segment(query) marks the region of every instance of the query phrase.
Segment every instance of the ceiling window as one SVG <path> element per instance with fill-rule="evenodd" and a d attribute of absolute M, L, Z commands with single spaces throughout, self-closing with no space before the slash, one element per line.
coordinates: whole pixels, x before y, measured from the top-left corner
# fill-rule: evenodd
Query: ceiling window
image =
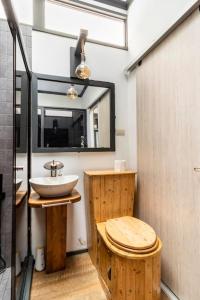
<path fill-rule="evenodd" d="M 20 23 L 31 25 L 33 24 L 33 15 L 32 17 L 33 11 L 32 13 L 33 0 L 12 0 L 12 3 L 14 7 L 16 15 Z M 3 8 L 2 1 L 0 0 L 0 18 L 6 19 L 6 15 Z"/>
<path fill-rule="evenodd" d="M 59 33 L 64 33 L 76 38 L 78 35 L 79 37 L 80 29 L 88 29 L 88 40 L 95 42 L 99 42 L 108 45 L 116 46 L 121 47 L 126 47 L 126 20 L 124 17 L 107 15 L 103 13 L 93 11 L 86 8 L 73 6 L 68 4 L 55 2 L 54 1 L 46 0 L 45 3 L 44 26 L 46 30 L 51 31 L 55 31 Z"/>

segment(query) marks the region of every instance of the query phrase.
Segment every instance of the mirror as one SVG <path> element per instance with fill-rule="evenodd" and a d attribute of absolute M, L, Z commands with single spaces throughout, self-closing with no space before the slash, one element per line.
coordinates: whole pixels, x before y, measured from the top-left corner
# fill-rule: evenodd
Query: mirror
<path fill-rule="evenodd" d="M 75 151 L 79 152 L 96 151 L 115 151 L 115 111 L 114 84 L 105 82 L 93 81 L 83 81 L 74 79 L 44 75 L 39 75 L 35 74 L 35 78 L 33 86 L 34 91 L 33 98 L 33 125 L 33 152 L 56 152 Z"/>
<path fill-rule="evenodd" d="M 15 135 L 16 155 L 15 162 L 16 178 L 15 182 L 16 196 L 16 262 L 15 266 L 16 274 L 16 299 L 19 299 L 20 292 L 23 285 L 24 268 L 25 264 L 24 262 L 27 255 L 28 249 L 28 208 L 27 199 L 28 177 L 28 166 L 27 143 L 27 133 L 28 129 L 27 114 L 29 87 L 28 77 L 26 71 L 20 47 L 16 38 L 16 67 L 15 74 L 16 78 L 15 91 Z"/>

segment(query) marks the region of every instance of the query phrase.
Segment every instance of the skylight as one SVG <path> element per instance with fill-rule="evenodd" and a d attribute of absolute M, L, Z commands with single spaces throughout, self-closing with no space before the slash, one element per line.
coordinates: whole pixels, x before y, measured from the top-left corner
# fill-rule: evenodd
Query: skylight
<path fill-rule="evenodd" d="M 125 18 L 112 16 L 113 15 L 107 15 L 103 13 L 93 11 L 83 7 L 79 7 L 58 1 L 46 0 L 45 3 L 45 29 L 48 30 L 67 34 L 73 37 L 77 37 L 80 33 L 80 29 L 84 29 L 88 30 L 88 40 L 89 40 L 115 46 L 124 47 L 126 46 L 125 31 L 126 26 L 126 22 Z M 96 0 L 93 0 L 94 3 Z"/>

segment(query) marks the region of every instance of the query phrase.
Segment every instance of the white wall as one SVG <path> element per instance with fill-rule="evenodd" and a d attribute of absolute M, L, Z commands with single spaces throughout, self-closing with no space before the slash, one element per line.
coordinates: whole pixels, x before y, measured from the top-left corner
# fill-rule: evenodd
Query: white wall
<path fill-rule="evenodd" d="M 62 161 L 65 165 L 64 174 L 77 174 L 80 178 L 77 188 L 81 194 L 82 198 L 81 202 L 73 205 L 68 211 L 68 242 L 67 251 L 77 250 L 82 248 L 86 248 L 86 245 L 80 245 L 79 238 L 86 242 L 86 229 L 85 208 L 83 184 L 83 172 L 87 169 L 102 169 L 113 168 L 114 159 L 128 159 L 128 154 L 127 149 L 128 139 L 127 135 L 116 137 L 116 153 L 63 153 L 41 154 L 33 154 L 32 163 L 32 177 L 48 175 L 43 168 L 43 164 L 48 161 L 54 159 Z M 113 82 L 116 84 L 116 128 L 127 130 L 127 81 L 123 73 L 123 69 L 127 62 L 127 51 L 87 43 L 86 46 L 87 63 L 90 67 L 92 71 L 91 79 Z M 33 32 L 33 71 L 46 74 L 64 76 L 69 76 L 69 47 L 74 46 L 76 42 L 74 40 L 38 32 Z M 33 209 L 32 220 L 32 240 L 33 254 L 35 254 L 36 247 L 44 245 L 45 241 L 45 218 L 44 211 L 37 209 Z"/>
<path fill-rule="evenodd" d="M 129 9 L 128 16 L 128 31 L 129 35 L 128 39 L 129 45 L 129 56 L 131 60 L 142 54 L 145 50 L 165 32 L 171 25 L 175 23 L 178 18 L 184 14 L 184 12 L 196 2 L 195 0 L 166 0 L 168 1 L 160 0 L 134 0 L 131 5 Z"/>

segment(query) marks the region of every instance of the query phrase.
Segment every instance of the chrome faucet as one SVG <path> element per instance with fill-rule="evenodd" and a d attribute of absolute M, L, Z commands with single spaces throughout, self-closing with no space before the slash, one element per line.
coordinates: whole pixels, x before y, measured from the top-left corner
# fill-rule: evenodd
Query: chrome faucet
<path fill-rule="evenodd" d="M 44 164 L 44 168 L 51 171 L 51 177 L 57 177 L 58 175 L 58 170 L 61 170 L 64 166 L 64 164 L 62 162 L 56 161 L 53 160 L 53 161 L 48 162 Z"/>

